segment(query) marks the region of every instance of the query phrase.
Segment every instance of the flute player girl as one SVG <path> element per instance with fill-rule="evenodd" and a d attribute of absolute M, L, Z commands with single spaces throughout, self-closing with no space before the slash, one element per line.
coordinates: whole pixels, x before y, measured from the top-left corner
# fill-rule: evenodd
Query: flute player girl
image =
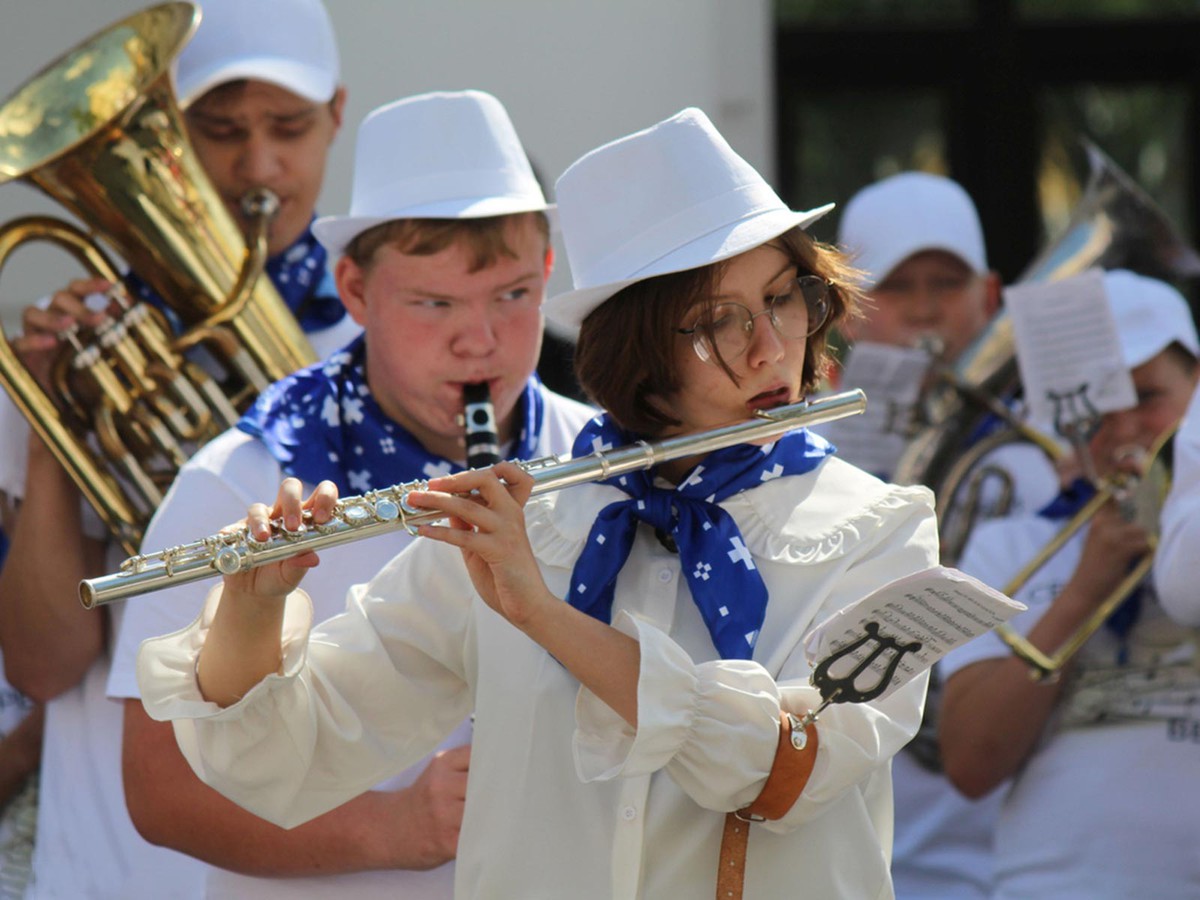
<path fill-rule="evenodd" d="M 240 804 L 286 827 L 320 814 L 420 756 L 474 708 L 474 746 L 457 870 L 457 897 L 700 897 L 714 894 L 722 852 L 735 869 L 743 841 L 746 897 L 778 897 L 790 886 L 810 897 L 890 897 L 891 756 L 916 733 L 925 690 L 921 678 L 879 702 L 833 706 L 803 735 L 789 721 L 819 703 L 801 641 L 811 626 L 889 580 L 936 564 L 936 525 L 929 491 L 886 484 L 838 460 L 824 440 L 802 429 L 765 446 L 743 444 L 635 474 L 530 499 L 531 477 L 513 463 L 436 480 L 411 503 L 450 516 L 348 597 L 346 612 L 311 632 L 307 598 L 297 588 L 314 552 L 229 577 L 192 628 L 144 644 L 138 668 L 144 702 L 155 718 L 173 719 L 181 748 L 200 776 Z M 843 258 L 801 230 L 828 208 L 794 213 L 694 108 L 589 153 L 569 168 L 556 185 L 561 223 L 576 289 L 547 303 L 550 315 L 581 324 L 576 367 L 585 390 L 608 411 L 581 432 L 574 452 L 710 429 L 804 397 L 825 364 L 825 333 L 858 302 Z M 336 495 L 327 482 L 306 499 L 289 479 L 272 506 L 251 506 L 246 527 L 266 539 L 270 515 L 296 528 L 303 507 L 327 521 Z M 747 808 L 770 819 L 754 826 L 727 813 Z"/>

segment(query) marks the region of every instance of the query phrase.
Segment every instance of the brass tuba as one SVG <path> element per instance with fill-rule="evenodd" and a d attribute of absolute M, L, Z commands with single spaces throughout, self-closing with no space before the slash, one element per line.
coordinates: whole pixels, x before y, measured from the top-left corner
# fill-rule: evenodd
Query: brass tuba
<path fill-rule="evenodd" d="M 122 289 L 113 290 L 107 322 L 93 331 L 71 330 L 53 370 L 53 388 L 45 390 L 19 360 L 7 339 L 0 341 L 0 382 L 127 552 L 135 553 L 145 527 L 180 465 L 201 444 L 227 428 L 265 385 L 313 361 L 315 356 L 299 325 L 261 269 L 266 256 L 266 228 L 274 198 L 267 193 L 249 199 L 259 205 L 258 226 L 250 247 L 201 168 L 187 138 L 171 83 L 170 65 L 199 23 L 199 11 L 189 2 L 170 2 L 146 9 L 95 34 L 33 76 L 0 106 L 0 183 L 24 178 L 51 196 L 91 229 L 89 233 L 52 217 L 17 218 L 0 229 L 0 269 L 17 247 L 38 239 L 59 245 L 96 275 L 120 285 L 120 273 L 95 238 L 101 239 L 164 299 L 178 323 L 173 329 L 159 309 L 130 301 Z M 207 357 L 213 376 L 185 356 L 195 348 Z"/>
<path fill-rule="evenodd" d="M 978 501 L 989 479 L 1003 480 L 1005 475 L 977 464 L 1001 444 L 1017 441 L 1032 441 L 1054 460 L 1063 452 L 1059 442 L 1021 422 L 1002 401 L 1017 396 L 1019 381 L 1011 320 L 1002 309 L 954 366 L 938 366 L 938 380 L 923 399 L 923 423 L 899 460 L 892 479 L 901 484 L 926 484 L 936 492 L 944 564 L 953 566 L 980 511 Z M 1126 268 L 1166 280 L 1200 275 L 1200 256 L 1180 236 L 1157 204 L 1096 145 L 1084 142 L 1090 168 L 1088 183 L 1063 233 L 1037 256 L 1017 282 L 1051 281 L 1075 275 L 1089 268 Z M 984 417 L 991 414 L 1010 426 L 976 442 L 970 441 Z M 991 515 L 1004 514 L 1003 497 L 1011 495 L 1011 485 L 999 484 L 993 492 L 1002 499 Z"/>

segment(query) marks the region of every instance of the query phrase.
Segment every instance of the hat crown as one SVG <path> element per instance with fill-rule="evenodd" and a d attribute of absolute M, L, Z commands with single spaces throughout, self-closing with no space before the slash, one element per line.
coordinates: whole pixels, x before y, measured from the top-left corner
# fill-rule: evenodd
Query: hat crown
<path fill-rule="evenodd" d="M 978 275 L 988 270 L 982 227 L 974 204 L 967 192 L 956 182 L 942 175 L 913 171 L 896 174 L 863 188 L 846 205 L 839 228 L 838 243 L 855 256 L 855 264 L 867 274 L 869 285 L 883 280 L 898 266 L 917 253 L 936 250 L 948 253 L 958 258 Z"/>
<path fill-rule="evenodd" d="M 217 85 L 242 78 L 267 81 L 314 102 L 328 101 L 336 90 L 340 75 L 340 61 L 332 21 L 321 0 L 203 0 L 199 28 L 175 61 L 175 86 L 180 103 L 184 108 Z"/>
<path fill-rule="evenodd" d="M 355 236 L 368 228 L 390 220 L 423 218 L 444 219 L 475 218 L 550 210 L 508 113 L 497 98 L 481 91 L 432 92 L 398 100 L 373 110 L 358 126 L 349 215 L 323 217 L 314 224 L 314 233 L 332 254 L 338 255 Z"/>
<path fill-rule="evenodd" d="M 595 149 L 567 168 L 555 186 L 564 241 L 576 289 L 637 277 L 658 259 L 688 242 L 743 216 L 768 209 L 787 208 L 756 170 L 734 151 L 701 110 L 690 107 L 653 126 Z"/>
<path fill-rule="evenodd" d="M 467 204 L 489 198 L 513 198 L 544 204 L 544 196 L 512 122 L 500 101 L 486 92 L 472 90 L 459 92 L 436 92 L 406 98 L 378 108 L 365 118 L 358 131 L 350 215 L 395 217 L 392 212 L 458 199 Z"/>

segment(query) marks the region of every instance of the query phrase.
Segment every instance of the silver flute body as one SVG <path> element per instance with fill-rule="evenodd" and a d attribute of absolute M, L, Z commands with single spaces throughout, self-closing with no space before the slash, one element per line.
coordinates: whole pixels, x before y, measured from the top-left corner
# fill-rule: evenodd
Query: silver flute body
<path fill-rule="evenodd" d="M 85 609 L 200 580 L 243 571 L 313 550 L 317 551 L 400 529 L 412 532 L 418 525 L 444 519 L 443 513 L 411 507 L 406 501 L 409 493 L 426 489 L 428 482 L 419 480 L 340 499 L 329 522 L 317 525 L 308 513 L 298 531 L 286 531 L 278 520 L 272 522 L 272 536 L 265 541 L 254 540 L 243 527 L 224 531 L 195 542 L 127 559 L 117 572 L 80 582 L 80 598 Z M 752 419 L 698 433 L 649 442 L 640 441 L 622 448 L 602 450 L 577 458 L 548 457 L 519 463 L 534 479 L 534 495 L 606 479 L 684 457 L 704 454 L 732 445 L 775 438 L 793 430 L 859 414 L 866 409 L 866 394 L 857 389 L 827 397 L 758 412 Z"/>

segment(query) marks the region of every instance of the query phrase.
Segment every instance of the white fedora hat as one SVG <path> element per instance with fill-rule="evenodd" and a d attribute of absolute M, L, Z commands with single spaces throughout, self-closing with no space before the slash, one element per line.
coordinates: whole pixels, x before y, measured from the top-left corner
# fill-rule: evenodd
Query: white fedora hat
<path fill-rule="evenodd" d="M 174 70 L 176 95 L 183 109 L 212 88 L 235 79 L 253 79 L 277 85 L 313 102 L 325 102 L 333 97 L 339 81 L 339 56 L 332 22 L 321 0 L 202 0 L 200 25 L 177 59 Z"/>
<path fill-rule="evenodd" d="M 833 204 L 802 212 L 790 210 L 752 166 L 735 153 L 702 111 L 691 107 L 647 129 L 599 147 L 570 165 L 555 185 L 559 219 L 575 289 L 546 301 L 546 317 L 567 326 L 578 326 L 593 309 L 625 287 L 651 277 L 700 267 L 744 253 L 795 227 L 806 227 L 833 208 Z"/>
<path fill-rule="evenodd" d="M 340 255 L 348 243 L 361 232 L 390 220 L 420 218 L 449 219 L 479 218 L 550 209 L 506 110 L 494 96 L 477 90 L 430 93 L 402 99 L 376 109 L 365 118 L 358 129 L 350 211 L 348 215 L 322 217 L 315 222 L 312 231 L 333 256 Z"/>

